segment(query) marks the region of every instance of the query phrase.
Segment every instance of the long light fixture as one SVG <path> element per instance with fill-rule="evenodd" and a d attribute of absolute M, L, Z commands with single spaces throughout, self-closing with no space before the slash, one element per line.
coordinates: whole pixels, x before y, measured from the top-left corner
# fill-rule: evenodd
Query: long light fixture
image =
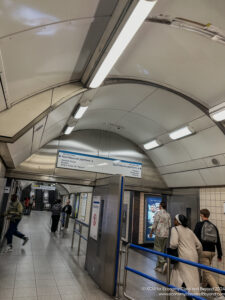
<path fill-rule="evenodd" d="M 211 117 L 212 118 L 216 121 L 219 122 L 225 120 L 225 103 L 221 103 L 223 104 L 218 105 L 213 108 L 209 110 L 209 113 Z"/>
<path fill-rule="evenodd" d="M 157 140 L 153 140 L 143 145 L 146 150 L 154 149 L 155 148 L 160 146 L 161 145 Z"/>
<path fill-rule="evenodd" d="M 145 20 L 156 3 L 156 1 L 143 0 L 139 0 L 136 5 L 136 6 L 116 39 L 114 43 L 110 49 L 92 80 L 89 85 L 90 88 L 96 88 L 100 86 L 116 62 L 127 46 L 134 36 Z"/>
<path fill-rule="evenodd" d="M 67 126 L 64 132 L 64 134 L 68 135 L 73 131 L 74 127 L 70 126 Z"/>
<path fill-rule="evenodd" d="M 170 133 L 169 132 L 169 137 L 174 140 L 179 139 L 186 136 L 190 135 L 194 133 L 193 130 L 191 130 L 188 126 L 184 126 L 186 127 L 183 127 Z"/>
<path fill-rule="evenodd" d="M 88 108 L 88 106 L 79 106 L 77 110 L 74 115 L 75 120 L 76 119 L 80 119 L 84 114 Z"/>

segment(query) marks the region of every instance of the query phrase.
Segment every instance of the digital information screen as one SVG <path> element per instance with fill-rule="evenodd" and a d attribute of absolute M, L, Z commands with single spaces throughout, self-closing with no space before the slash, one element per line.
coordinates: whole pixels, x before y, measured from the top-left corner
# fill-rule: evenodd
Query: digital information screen
<path fill-rule="evenodd" d="M 155 214 L 159 211 L 159 206 L 162 200 L 163 199 L 159 196 L 145 195 L 145 224 L 144 237 L 144 241 L 147 242 L 153 242 L 155 237 L 154 234 L 151 239 L 150 237 L 150 233 L 154 222 L 154 218 Z"/>

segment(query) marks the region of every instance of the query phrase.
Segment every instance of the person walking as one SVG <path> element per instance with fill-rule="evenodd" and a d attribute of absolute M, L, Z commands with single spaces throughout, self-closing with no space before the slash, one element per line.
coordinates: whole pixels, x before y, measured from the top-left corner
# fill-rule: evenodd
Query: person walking
<path fill-rule="evenodd" d="M 34 206 L 35 206 L 34 198 L 32 195 L 29 202 L 29 216 L 31 213 L 31 211 Z"/>
<path fill-rule="evenodd" d="M 171 226 L 171 219 L 170 215 L 166 210 L 166 203 L 162 201 L 159 207 L 159 211 L 155 214 L 154 218 L 154 222 L 151 230 L 150 237 L 152 237 L 153 233 L 155 233 L 154 250 L 161 252 L 165 252 L 167 241 L 169 234 L 169 229 Z M 164 257 L 158 256 L 157 263 L 155 269 L 155 271 L 164 273 L 166 270 L 167 265 Z"/>
<path fill-rule="evenodd" d="M 220 238 L 219 233 L 217 228 L 214 224 L 209 221 L 210 211 L 207 209 L 200 209 L 200 217 L 202 221 L 197 223 L 194 232 L 202 244 L 203 248 L 203 252 L 201 254 L 200 259 L 200 263 L 207 266 L 211 266 L 213 257 L 215 256 L 216 248 L 217 250 L 217 257 L 218 261 L 222 261 L 222 251 Z M 217 299 L 225 299 L 222 294 L 220 289 L 214 277 L 211 272 L 206 270 L 202 270 L 202 288 L 206 288 L 208 284 L 214 291 Z"/>
<path fill-rule="evenodd" d="M 198 263 L 200 254 L 201 256 L 202 246 L 200 242 L 192 230 L 187 227 L 187 222 L 188 222 L 187 218 L 183 215 L 176 215 L 174 221 L 175 228 L 174 226 L 171 231 L 170 244 L 170 249 L 177 249 L 179 258 L 180 258 Z M 183 287 L 193 294 L 199 295 L 200 291 L 200 284 L 199 273 L 197 268 L 183 263 L 177 262 L 172 270 L 170 283 L 175 286 L 181 288 Z"/>
<path fill-rule="evenodd" d="M 55 233 L 56 232 L 58 228 L 58 224 L 60 219 L 61 210 L 62 210 L 61 200 L 59 198 L 53 206 L 52 209 L 52 219 L 51 232 Z"/>
<path fill-rule="evenodd" d="M 12 241 L 13 243 L 13 236 L 15 236 L 23 240 L 22 246 L 23 244 L 23 246 L 28 242 L 29 238 L 27 237 L 22 233 L 18 231 L 18 225 L 20 222 L 22 218 L 23 211 L 23 207 L 18 198 L 16 194 L 11 195 L 11 201 L 5 215 L 9 221 L 9 226 L 7 231 L 5 235 L 6 240 L 7 238 L 7 243 L 6 252 L 9 252 L 13 250 Z"/>
<path fill-rule="evenodd" d="M 29 205 L 30 201 L 29 197 L 27 197 L 24 199 L 25 213 L 23 214 L 28 215 L 29 213 Z"/>
<path fill-rule="evenodd" d="M 63 213 L 62 220 L 62 229 L 65 228 L 67 229 L 69 224 L 69 219 L 72 212 L 72 206 L 70 204 L 70 200 L 68 199 L 65 206 L 63 207 L 62 212 Z"/>

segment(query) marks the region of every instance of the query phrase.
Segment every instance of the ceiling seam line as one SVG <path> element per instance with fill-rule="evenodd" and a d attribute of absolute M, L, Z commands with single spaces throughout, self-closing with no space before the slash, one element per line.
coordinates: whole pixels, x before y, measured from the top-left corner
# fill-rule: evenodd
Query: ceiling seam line
<path fill-rule="evenodd" d="M 125 78 L 127 77 L 121 78 L 109 78 L 104 81 L 103 86 L 112 85 L 116 83 L 122 83 L 120 84 L 130 83 L 146 85 L 156 87 L 160 89 L 165 90 L 173 94 L 177 95 L 187 101 L 191 103 L 200 109 L 205 115 L 209 117 L 220 130 L 225 134 L 225 127 L 221 124 L 210 118 L 209 111 L 209 109 L 197 100 L 196 100 L 190 96 L 187 95 L 182 92 L 176 90 L 172 88 L 168 87 L 164 85 L 149 81 L 137 79 Z"/>
<path fill-rule="evenodd" d="M 186 170 L 182 170 L 178 172 L 176 171 L 177 172 L 163 173 L 164 174 L 160 173 L 161 175 L 162 176 L 167 175 L 171 175 L 175 174 L 184 173 L 196 171 L 205 170 L 215 168 L 225 167 L 225 164 L 222 165 L 216 166 L 211 166 L 203 168 L 194 169 Z"/>
<path fill-rule="evenodd" d="M 12 33 L 5 35 L 0 37 L 0 40 L 5 39 L 9 37 L 15 36 L 19 34 L 41 28 L 49 26 L 56 25 L 64 23 L 77 21 L 86 20 L 96 20 L 110 18 L 110 14 L 109 16 L 90 17 L 72 19 L 64 20 L 59 21 L 41 25 L 36 26 L 22 30 Z"/>

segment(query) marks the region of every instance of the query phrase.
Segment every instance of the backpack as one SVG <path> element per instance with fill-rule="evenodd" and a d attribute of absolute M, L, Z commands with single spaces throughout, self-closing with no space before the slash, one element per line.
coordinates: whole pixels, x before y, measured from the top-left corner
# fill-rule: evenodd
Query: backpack
<path fill-rule="evenodd" d="M 205 222 L 204 222 L 201 232 L 201 240 L 204 242 L 210 242 L 216 244 L 217 242 L 217 231 L 215 226 L 211 223 L 207 221 Z"/>

